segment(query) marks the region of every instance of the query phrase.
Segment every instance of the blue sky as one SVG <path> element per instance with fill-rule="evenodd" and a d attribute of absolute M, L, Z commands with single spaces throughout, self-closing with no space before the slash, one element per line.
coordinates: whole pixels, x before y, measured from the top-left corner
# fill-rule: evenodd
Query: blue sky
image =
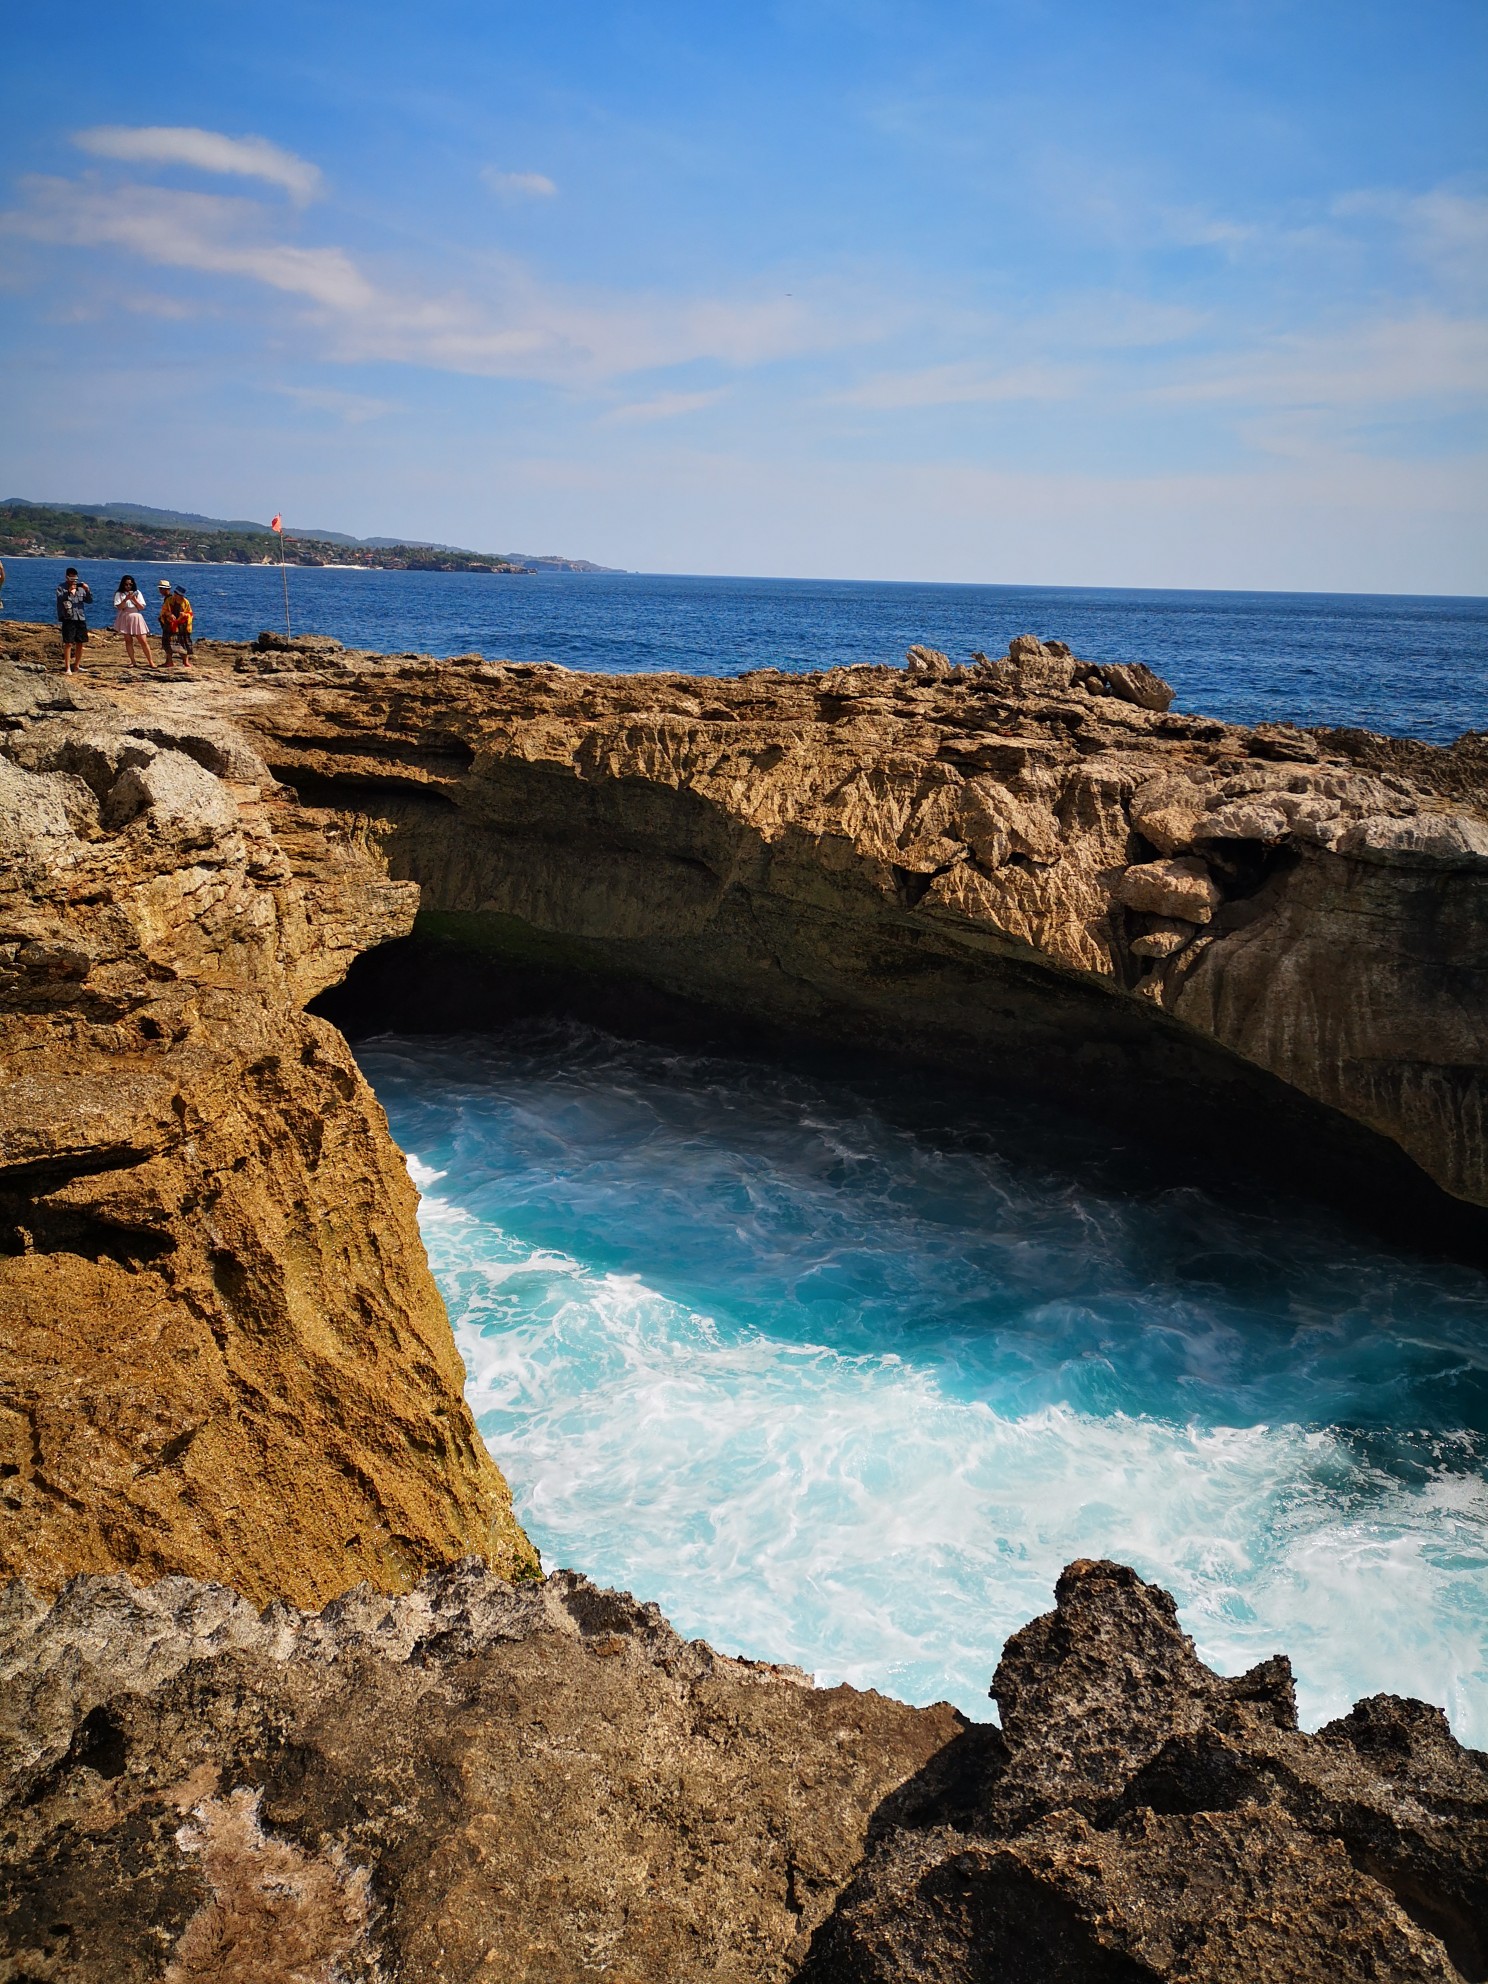
<path fill-rule="evenodd" d="M 72 8 L 64 31 L 34 8 L 11 22 L 0 198 L 0 361 L 9 384 L 0 443 L 0 495 L 125 500 L 502 549 L 557 550 L 640 569 L 1051 583 L 1488 593 L 1488 13 L 1479 0 L 1169 0 L 796 1 L 792 4 L 303 5 L 262 11 L 146 3 Z"/>

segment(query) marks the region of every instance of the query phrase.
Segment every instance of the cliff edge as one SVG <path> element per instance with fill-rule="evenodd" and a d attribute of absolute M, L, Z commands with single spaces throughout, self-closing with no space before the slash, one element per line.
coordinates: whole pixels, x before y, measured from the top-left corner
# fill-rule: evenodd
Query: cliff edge
<path fill-rule="evenodd" d="M 377 847 L 391 875 L 418 883 L 422 929 L 446 949 L 438 971 L 414 964 L 414 1007 L 467 958 L 474 1016 L 507 976 L 537 967 L 655 989 L 782 1025 L 947 1061 L 963 1073 L 1149 1125 L 1181 1148 L 1207 1133 L 1246 1142 L 1251 1162 L 1274 1174 L 1289 1158 L 1350 1201 L 1404 1202 L 1429 1178 L 1447 1200 L 1488 1207 L 1488 734 L 1470 733 L 1449 749 L 1355 732 L 1236 726 L 1172 710 L 1169 689 L 1143 668 L 1083 665 L 1066 650 L 1020 636 L 1005 659 L 957 669 L 933 650 L 911 649 L 909 666 L 715 679 L 598 676 L 545 667 L 294 651 L 235 654 L 233 696 L 277 774 Z M 373 1007 L 386 1011 L 399 990 L 385 973 Z"/>
<path fill-rule="evenodd" d="M 254 1599 L 319 1604 L 362 1579 L 404 1590 L 434 1565 L 474 1552 L 511 1575 L 537 1566 L 462 1398 L 463 1370 L 417 1234 L 415 1194 L 380 1111 L 340 1034 L 301 1009 L 362 951 L 409 928 L 415 897 L 344 837 L 318 827 L 273 777 L 244 733 L 214 715 L 163 709 L 157 697 L 45 681 L 10 670 L 0 676 L 0 1569 L 51 1592 L 80 1570 L 223 1577 Z"/>

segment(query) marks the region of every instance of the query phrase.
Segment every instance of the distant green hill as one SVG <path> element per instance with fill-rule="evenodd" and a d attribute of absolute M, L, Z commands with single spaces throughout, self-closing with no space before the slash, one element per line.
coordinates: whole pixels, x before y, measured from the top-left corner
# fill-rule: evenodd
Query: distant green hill
<path fill-rule="evenodd" d="M 279 540 L 266 524 L 247 520 L 229 520 L 136 504 L 46 504 L 13 497 L 0 503 L 0 557 L 32 554 L 200 562 L 254 563 L 278 559 Z M 351 564 L 392 569 L 517 571 L 537 568 L 597 572 L 613 569 L 552 554 L 537 555 L 480 553 L 452 545 L 378 537 L 361 539 L 331 530 L 287 527 L 284 533 L 286 562 L 302 565 Z"/>
<path fill-rule="evenodd" d="M 19 502 L 0 504 L 0 556 L 42 555 L 125 560 L 248 564 L 279 561 L 279 539 L 264 526 L 208 523 L 208 529 L 177 522 L 138 521 L 92 512 Z M 339 543 L 285 532 L 284 561 L 298 566 L 357 565 L 387 569 L 485 571 L 511 574 L 531 569 L 509 559 L 402 545 L 374 548 L 344 541 Z"/>

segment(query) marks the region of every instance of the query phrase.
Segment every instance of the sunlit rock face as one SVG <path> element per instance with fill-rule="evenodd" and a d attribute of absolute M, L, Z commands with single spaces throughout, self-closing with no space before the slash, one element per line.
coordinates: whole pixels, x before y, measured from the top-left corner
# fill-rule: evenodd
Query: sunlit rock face
<path fill-rule="evenodd" d="M 646 984 L 726 1011 L 956 1062 L 969 1076 L 1018 1085 L 1185 1138 L 1247 1139 L 1267 1167 L 1305 1140 L 1312 1176 L 1367 1195 L 1371 1167 L 1387 1198 L 1429 1177 L 1451 1199 L 1488 1205 L 1488 751 L 1475 733 L 1448 749 L 1352 733 L 1236 727 L 1171 711 L 1171 693 L 1146 670 L 1084 665 L 1060 646 L 1020 636 L 1005 659 L 959 670 L 932 649 L 912 649 L 909 667 L 717 678 L 591 676 L 551 667 L 280 655 L 240 659 L 236 694 L 277 774 L 380 848 L 392 874 L 419 884 L 423 931 L 488 962 L 492 1003 L 516 966 Z M 1348 1135 L 1351 1126 L 1410 1158 L 1397 1166 Z M 444 987 L 422 981 L 418 993 L 437 1007 Z"/>
<path fill-rule="evenodd" d="M 403 1590 L 433 1565 L 474 1550 L 512 1574 L 536 1564 L 461 1398 L 463 1373 L 417 1232 L 414 1194 L 379 1109 L 338 1032 L 301 1009 L 362 950 L 408 928 L 416 895 L 343 840 L 317 831 L 242 734 L 201 699 L 61 690 L 16 671 L 3 680 L 6 730 L 0 748 L 0 1382 L 0 1571 L 52 1591 L 79 1570 L 225 1577 L 254 1599 L 319 1603 L 360 1579 Z"/>

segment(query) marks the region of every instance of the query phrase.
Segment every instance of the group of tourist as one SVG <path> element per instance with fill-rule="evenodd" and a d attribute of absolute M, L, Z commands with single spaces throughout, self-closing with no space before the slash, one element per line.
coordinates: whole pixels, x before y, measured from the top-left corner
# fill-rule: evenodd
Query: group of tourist
<path fill-rule="evenodd" d="M 88 640 L 87 609 L 92 602 L 91 589 L 70 566 L 56 592 L 57 614 L 63 649 L 65 674 L 71 675 L 80 672 L 83 648 Z M 178 658 L 184 670 L 193 670 L 193 609 L 181 586 L 162 579 L 157 583 L 160 596 L 158 618 L 165 666 L 168 670 Z M 161 668 L 152 651 L 145 613 L 147 603 L 132 575 L 124 574 L 114 596 L 114 631 L 124 638 L 128 659 L 135 662 L 137 646 L 145 663 L 153 669 Z"/>

